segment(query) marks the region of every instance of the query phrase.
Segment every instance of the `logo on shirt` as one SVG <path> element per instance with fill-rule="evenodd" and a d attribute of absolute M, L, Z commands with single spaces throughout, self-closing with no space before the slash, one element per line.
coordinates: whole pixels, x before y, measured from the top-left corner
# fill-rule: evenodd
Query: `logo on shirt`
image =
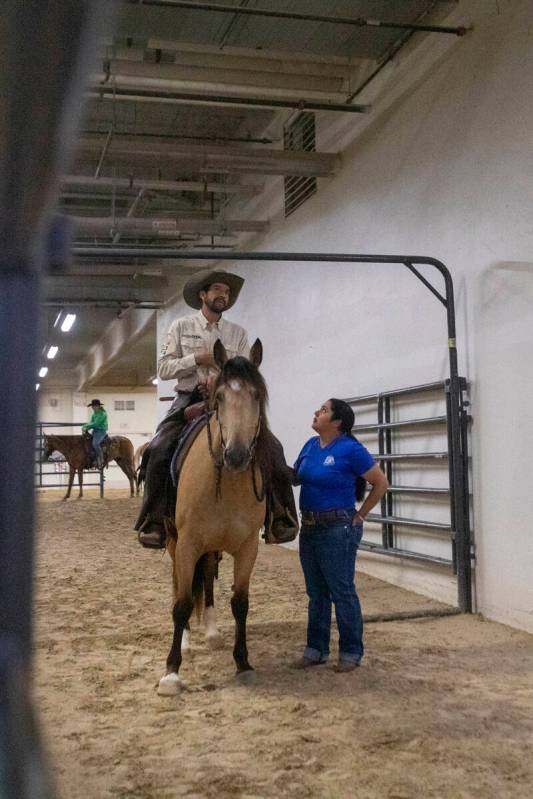
<path fill-rule="evenodd" d="M 325 459 L 323 463 L 323 465 L 327 466 L 329 465 L 333 465 L 335 464 L 335 460 L 333 455 L 328 455 Z"/>

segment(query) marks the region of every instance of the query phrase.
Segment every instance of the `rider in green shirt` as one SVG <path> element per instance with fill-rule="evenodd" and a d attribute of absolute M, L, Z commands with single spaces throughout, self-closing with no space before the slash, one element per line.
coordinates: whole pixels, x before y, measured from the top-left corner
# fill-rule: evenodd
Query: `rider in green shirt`
<path fill-rule="evenodd" d="M 82 426 L 83 431 L 92 431 L 92 444 L 96 457 L 97 466 L 100 470 L 103 466 L 103 455 L 101 443 L 107 434 L 108 426 L 108 422 L 107 413 L 99 399 L 93 399 L 87 407 L 91 407 L 93 411 L 90 421 Z"/>

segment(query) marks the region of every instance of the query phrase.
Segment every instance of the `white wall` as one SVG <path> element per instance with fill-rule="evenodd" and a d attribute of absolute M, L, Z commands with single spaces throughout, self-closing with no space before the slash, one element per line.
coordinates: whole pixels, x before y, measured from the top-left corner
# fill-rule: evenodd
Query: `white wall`
<path fill-rule="evenodd" d="M 268 251 L 316 251 L 429 254 L 446 262 L 455 281 L 460 372 L 470 380 L 474 422 L 472 434 L 474 518 L 477 552 L 476 587 L 477 608 L 487 616 L 533 632 L 533 495 L 529 483 L 529 457 L 533 428 L 528 406 L 533 388 L 532 356 L 533 242 L 533 47 L 533 3 L 517 2 L 463 2 L 457 11 L 470 10 L 476 30 L 467 37 L 454 41 L 421 81 L 368 127 L 366 131 L 344 154 L 344 168 L 336 178 L 320 185 L 318 194 L 288 220 L 279 220 L 257 249 Z M 445 314 L 443 307 L 408 271 L 396 266 L 241 263 L 233 267 L 247 278 L 239 301 L 228 316 L 262 339 L 265 351 L 264 371 L 271 393 L 271 425 L 284 443 L 288 460 L 292 461 L 309 435 L 313 409 L 328 396 L 354 396 L 448 377 Z M 455 585 L 449 576 L 396 563 L 380 566 L 376 560 L 361 556 L 361 567 L 428 594 L 455 601 Z M 437 274 L 427 267 L 423 273 L 441 287 Z M 181 314 L 185 308 L 179 304 L 164 321 Z"/>
<path fill-rule="evenodd" d="M 150 439 L 155 431 L 157 396 L 155 388 L 145 388 L 128 391 L 121 388 L 103 388 L 93 389 L 91 394 L 76 392 L 69 389 L 57 389 L 45 387 L 40 390 L 38 419 L 42 422 L 70 422 L 80 426 L 53 429 L 58 434 L 79 434 L 81 425 L 90 419 L 91 409 L 86 406 L 94 398 L 99 398 L 107 410 L 109 425 L 109 435 L 122 435 L 130 439 L 135 449 Z M 106 485 L 113 487 L 128 487 L 127 479 L 117 465 L 112 463 L 105 473 Z M 132 399 L 135 403 L 135 410 L 115 410 L 115 401 L 125 401 Z M 43 482 L 58 482 L 61 480 L 55 476 Z"/>

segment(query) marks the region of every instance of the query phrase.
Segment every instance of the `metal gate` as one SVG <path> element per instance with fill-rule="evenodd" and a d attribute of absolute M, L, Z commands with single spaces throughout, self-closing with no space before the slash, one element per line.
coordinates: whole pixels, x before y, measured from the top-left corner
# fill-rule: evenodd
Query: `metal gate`
<path fill-rule="evenodd" d="M 452 439 L 452 411 L 449 380 L 430 383 L 346 399 L 358 416 L 375 416 L 375 421 L 354 425 L 353 432 L 373 453 L 388 479 L 390 487 L 381 501 L 380 513 L 369 513 L 366 519 L 372 524 L 361 544 L 361 549 L 405 560 L 424 562 L 447 567 L 457 576 L 459 609 L 465 613 L 472 610 L 470 565 L 473 555 L 471 538 L 468 445 L 467 384 L 465 378 L 458 378 L 460 386 L 459 418 L 460 450 L 456 453 Z M 471 555 L 458 567 L 458 547 L 464 548 Z M 405 506 L 414 508 L 415 518 L 405 514 Z M 427 415 L 427 405 L 433 406 L 431 415 Z M 463 516 L 458 519 L 458 507 Z M 376 526 L 381 527 L 381 535 L 376 530 Z M 408 418 L 404 418 L 407 405 Z"/>
<path fill-rule="evenodd" d="M 38 422 L 36 433 L 36 446 L 35 469 L 34 475 L 36 488 L 58 488 L 68 486 L 68 477 L 66 481 L 62 478 L 69 473 L 67 462 L 63 456 L 47 461 L 42 461 L 42 454 L 44 450 L 44 435 L 47 430 L 56 430 L 73 427 L 79 429 L 80 423 L 66 423 Z M 83 472 L 95 476 L 98 480 L 86 482 L 84 478 L 83 487 L 99 487 L 101 499 L 104 495 L 104 487 L 105 479 L 103 470 L 91 469 Z"/>

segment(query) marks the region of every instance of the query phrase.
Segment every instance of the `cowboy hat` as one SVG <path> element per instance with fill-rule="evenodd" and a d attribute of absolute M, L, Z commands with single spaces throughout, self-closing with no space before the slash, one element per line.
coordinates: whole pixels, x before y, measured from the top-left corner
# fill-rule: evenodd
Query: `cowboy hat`
<path fill-rule="evenodd" d="M 228 304 L 226 310 L 232 307 L 238 298 L 241 289 L 244 282 L 244 278 L 232 273 L 227 272 L 223 270 L 202 270 L 187 281 L 183 288 L 183 297 L 186 303 L 191 307 L 198 310 L 202 308 L 202 302 L 199 296 L 199 292 L 205 290 L 211 285 L 215 283 L 221 283 L 230 287 L 230 295 Z"/>
<path fill-rule="evenodd" d="M 102 406 L 103 408 L 103 403 L 101 403 L 99 399 L 93 399 L 88 405 L 87 407 L 98 406 Z"/>

